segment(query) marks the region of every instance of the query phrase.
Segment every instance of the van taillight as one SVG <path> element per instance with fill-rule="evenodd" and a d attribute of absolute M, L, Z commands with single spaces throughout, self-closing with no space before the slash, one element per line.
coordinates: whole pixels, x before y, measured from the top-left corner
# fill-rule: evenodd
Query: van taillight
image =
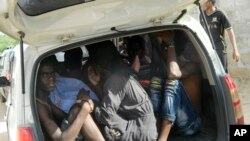
<path fill-rule="evenodd" d="M 33 132 L 32 128 L 30 127 L 18 127 L 17 132 L 18 137 L 18 141 L 34 141 Z"/>
<path fill-rule="evenodd" d="M 233 104 L 234 111 L 236 120 L 236 124 L 244 124 L 244 118 L 243 114 L 240 100 L 237 90 L 236 86 L 233 80 L 229 74 L 228 74 L 224 76 L 224 79 L 230 90 L 230 92 Z"/>

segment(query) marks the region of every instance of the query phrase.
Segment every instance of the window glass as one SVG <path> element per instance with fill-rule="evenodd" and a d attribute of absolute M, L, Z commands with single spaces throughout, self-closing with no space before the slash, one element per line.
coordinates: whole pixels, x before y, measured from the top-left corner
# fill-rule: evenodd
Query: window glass
<path fill-rule="evenodd" d="M 18 0 L 18 4 L 23 11 L 28 15 L 33 16 L 41 14 L 58 9 L 66 7 L 84 3 L 93 1 L 95 0 Z"/>

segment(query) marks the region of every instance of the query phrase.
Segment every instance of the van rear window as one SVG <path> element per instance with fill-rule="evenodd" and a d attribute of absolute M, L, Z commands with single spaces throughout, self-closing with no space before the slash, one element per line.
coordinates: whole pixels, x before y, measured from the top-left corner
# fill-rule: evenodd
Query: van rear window
<path fill-rule="evenodd" d="M 22 9 L 24 13 L 30 16 L 34 16 L 38 15 L 51 11 L 66 7 L 71 6 L 88 2 L 94 1 L 96 0 L 18 0 L 18 4 L 21 9 Z"/>

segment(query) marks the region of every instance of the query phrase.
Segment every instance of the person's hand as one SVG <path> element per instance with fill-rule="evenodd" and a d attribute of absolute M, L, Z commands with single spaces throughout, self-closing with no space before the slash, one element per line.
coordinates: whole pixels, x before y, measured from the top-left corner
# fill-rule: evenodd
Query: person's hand
<path fill-rule="evenodd" d="M 94 102 L 90 99 L 86 100 L 80 100 L 82 101 L 78 100 L 77 105 L 81 107 L 82 106 L 84 106 L 84 102 L 85 103 L 89 104 L 89 113 L 93 112 L 94 110 Z"/>
<path fill-rule="evenodd" d="M 139 72 L 140 68 L 141 64 L 140 66 L 140 61 L 138 55 L 136 55 L 134 61 L 134 63 L 133 61 L 131 67 L 137 74 Z"/>
<path fill-rule="evenodd" d="M 83 89 L 79 90 L 77 97 L 77 103 L 81 102 L 83 100 L 88 101 L 86 100 L 90 99 L 89 95 L 89 91 L 86 90 L 82 88 Z"/>
<path fill-rule="evenodd" d="M 94 103 L 91 99 L 89 95 L 89 91 L 86 90 L 82 88 L 79 92 L 77 96 L 76 104 L 77 103 L 81 105 L 84 103 L 82 102 L 87 102 L 90 106 L 90 114 L 94 109 Z"/>
<path fill-rule="evenodd" d="M 240 56 L 238 51 L 236 50 L 237 51 L 233 51 L 233 56 L 232 54 L 233 60 L 235 60 L 237 63 L 240 59 Z"/>

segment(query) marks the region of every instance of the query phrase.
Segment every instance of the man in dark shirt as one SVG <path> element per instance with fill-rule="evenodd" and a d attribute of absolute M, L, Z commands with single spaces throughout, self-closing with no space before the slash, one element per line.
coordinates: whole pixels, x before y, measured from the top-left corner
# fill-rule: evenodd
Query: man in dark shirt
<path fill-rule="evenodd" d="M 116 140 L 123 141 L 155 141 L 157 138 L 156 120 L 154 114 L 152 105 L 148 96 L 146 92 L 134 77 L 133 73 L 127 65 L 123 61 L 120 57 L 120 55 L 113 43 L 110 41 L 105 41 L 97 43 L 86 46 L 89 52 L 89 58 L 88 62 L 89 66 L 87 66 L 89 80 L 93 88 L 99 97 L 101 102 L 99 106 L 98 104 L 95 109 L 95 115 L 96 119 L 101 126 L 104 130 L 104 135 L 108 141 L 112 141 Z"/>
<path fill-rule="evenodd" d="M 215 6 L 216 0 L 208 0 L 203 4 L 202 9 L 203 7 L 205 17 L 210 31 L 213 39 L 214 40 L 215 48 L 222 63 L 226 72 L 228 72 L 227 51 L 227 47 L 224 36 L 224 32 L 226 31 L 228 35 L 233 48 L 233 52 L 232 56 L 235 61 L 238 62 L 240 59 L 240 54 L 239 54 L 237 46 L 234 32 L 232 27 L 228 19 L 222 11 L 220 10 Z M 204 27 L 205 26 L 204 22 L 201 17 L 201 23 Z"/>

